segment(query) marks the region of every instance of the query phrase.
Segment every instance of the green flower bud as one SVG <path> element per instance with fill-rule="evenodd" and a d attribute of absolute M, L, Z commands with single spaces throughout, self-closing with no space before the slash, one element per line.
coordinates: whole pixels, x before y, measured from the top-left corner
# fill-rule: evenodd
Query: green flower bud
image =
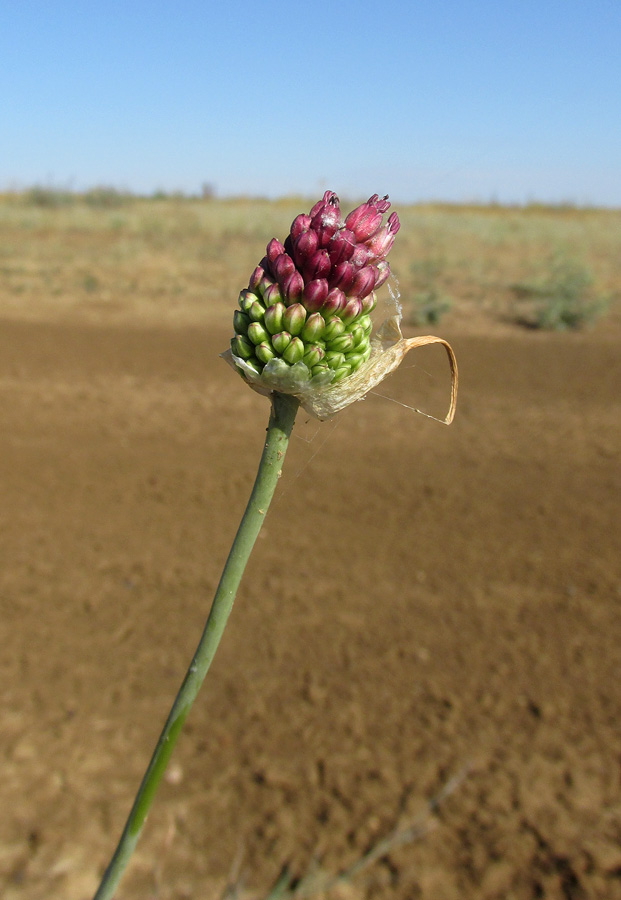
<path fill-rule="evenodd" d="M 330 368 L 335 370 L 344 365 L 345 363 L 345 356 L 343 353 L 334 351 L 328 351 L 325 355 L 325 360 Z"/>
<path fill-rule="evenodd" d="M 266 342 L 262 342 L 262 343 L 255 347 L 255 354 L 259 361 L 265 364 L 271 360 L 276 355 L 270 343 Z"/>
<path fill-rule="evenodd" d="M 334 384 L 351 374 L 351 368 L 348 364 L 337 369 L 336 369 L 332 384 Z"/>
<path fill-rule="evenodd" d="M 263 298 L 266 307 L 271 306 L 278 302 L 282 302 L 283 298 L 280 288 L 278 284 L 273 284 L 264 291 Z"/>
<path fill-rule="evenodd" d="M 339 336 L 328 342 L 327 345 L 328 350 L 344 353 L 353 349 L 354 345 L 354 338 L 352 334 L 347 333 Z"/>
<path fill-rule="evenodd" d="M 324 378 L 332 371 L 328 365 L 322 363 L 312 367 L 311 372 L 312 376 L 314 377 Z"/>
<path fill-rule="evenodd" d="M 326 324 L 322 338 L 327 342 L 328 342 L 339 336 L 345 332 L 346 327 L 342 320 L 337 316 L 330 317 Z"/>
<path fill-rule="evenodd" d="M 349 327 L 348 332 L 352 335 L 353 339 L 353 347 L 358 347 L 362 342 L 366 340 L 366 335 L 363 327 L 359 323 L 355 323 L 354 325 Z"/>
<path fill-rule="evenodd" d="M 257 295 L 249 289 L 245 289 L 240 292 L 238 300 L 238 304 L 241 310 L 247 313 L 253 303 L 258 300 Z"/>
<path fill-rule="evenodd" d="M 360 325 L 364 330 L 366 335 L 368 335 L 372 332 L 373 324 L 370 315 L 364 315 L 359 318 L 355 324 Z"/>
<path fill-rule="evenodd" d="M 313 343 L 322 337 L 325 326 L 325 321 L 322 315 L 318 311 L 309 316 L 302 330 L 300 335 L 303 340 L 308 343 Z"/>
<path fill-rule="evenodd" d="M 254 346 L 245 335 L 236 335 L 236 337 L 231 340 L 231 349 L 233 354 L 238 357 L 247 360 L 254 356 Z"/>
<path fill-rule="evenodd" d="M 264 315 L 265 311 L 265 307 L 258 301 L 253 302 L 247 312 L 251 321 L 256 322 L 263 322 Z"/>
<path fill-rule="evenodd" d="M 252 359 L 246 360 L 246 365 L 250 367 L 257 375 L 261 375 L 263 369 L 263 365 L 254 358 Z"/>
<path fill-rule="evenodd" d="M 289 364 L 293 365 L 303 359 L 305 348 L 303 341 L 298 337 L 293 337 L 285 350 L 282 354 L 282 356 Z"/>
<path fill-rule="evenodd" d="M 339 311 L 339 315 L 346 324 L 351 324 L 363 313 L 362 302 L 356 297 L 351 297 L 344 308 Z"/>
<path fill-rule="evenodd" d="M 234 331 L 238 334 L 243 335 L 247 333 L 247 328 L 250 323 L 250 319 L 248 315 L 240 310 L 234 310 L 233 321 Z"/>
<path fill-rule="evenodd" d="M 261 298 L 265 298 L 266 295 L 269 289 L 274 285 L 274 281 L 268 275 L 264 274 L 256 288 L 257 293 L 259 294 Z"/>
<path fill-rule="evenodd" d="M 315 343 L 306 349 L 303 358 L 303 362 L 311 369 L 321 362 L 325 356 L 325 350 Z"/>
<path fill-rule="evenodd" d="M 299 302 L 286 308 L 283 318 L 283 323 L 284 327 L 291 335 L 296 336 L 300 334 L 304 326 L 306 319 L 306 310 Z"/>
<path fill-rule="evenodd" d="M 357 345 L 355 345 L 351 352 L 357 354 L 365 355 L 365 359 L 369 357 L 371 350 L 370 340 L 368 336 L 365 336 L 363 340 Z M 349 358 L 350 354 L 347 354 Z"/>
<path fill-rule="evenodd" d="M 356 371 L 365 360 L 363 353 L 357 353 L 353 352 L 346 355 L 346 362 L 351 368 L 351 372 Z"/>
<path fill-rule="evenodd" d="M 373 311 L 377 305 L 377 301 L 374 293 L 372 293 L 366 297 L 362 301 L 363 309 L 365 313 L 369 313 Z"/>
<path fill-rule="evenodd" d="M 288 332 L 284 331 L 272 336 L 272 340 L 271 342 L 273 347 L 278 354 L 282 354 L 291 341 L 292 337 Z"/>
<path fill-rule="evenodd" d="M 248 326 L 248 338 L 255 346 L 263 342 L 269 342 L 270 337 L 264 326 L 259 322 L 254 321 Z"/>
<path fill-rule="evenodd" d="M 274 335 L 283 330 L 283 315 L 286 308 L 283 302 L 277 302 L 267 309 L 264 316 L 264 324 L 270 334 Z"/>

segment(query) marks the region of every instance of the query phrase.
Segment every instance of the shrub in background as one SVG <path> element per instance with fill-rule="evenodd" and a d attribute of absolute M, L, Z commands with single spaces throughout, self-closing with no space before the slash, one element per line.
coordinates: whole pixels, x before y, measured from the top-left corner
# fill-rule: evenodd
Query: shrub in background
<path fill-rule="evenodd" d="M 582 264 L 561 255 L 556 255 L 550 262 L 548 272 L 544 277 L 532 282 L 521 282 L 513 286 L 514 291 L 520 298 L 535 301 L 529 314 L 519 314 L 517 320 L 528 327 L 557 331 L 578 329 L 592 324 L 608 310 L 609 299 L 601 295 L 595 295 L 592 290 L 593 276 L 589 269 Z"/>

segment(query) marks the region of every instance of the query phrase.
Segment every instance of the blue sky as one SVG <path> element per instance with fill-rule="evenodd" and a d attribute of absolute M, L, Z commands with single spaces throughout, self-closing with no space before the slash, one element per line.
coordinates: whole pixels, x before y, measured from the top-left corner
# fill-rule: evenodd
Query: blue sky
<path fill-rule="evenodd" d="M 5 0 L 0 9 L 0 190 L 39 184 L 80 189 L 103 184 L 145 193 L 160 189 L 199 192 L 203 183 L 211 183 L 218 194 L 313 195 L 329 188 L 348 198 L 384 192 L 400 203 L 420 200 L 528 202 L 570 202 L 621 206 L 621 4 L 619 0 L 468 2 L 336 0 L 332 3 L 291 2 L 98 0 L 94 2 Z"/>

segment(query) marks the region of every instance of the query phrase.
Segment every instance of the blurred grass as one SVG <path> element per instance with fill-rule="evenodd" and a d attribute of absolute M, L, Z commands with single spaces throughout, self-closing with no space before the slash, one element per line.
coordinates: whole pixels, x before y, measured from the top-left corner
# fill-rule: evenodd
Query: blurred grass
<path fill-rule="evenodd" d="M 143 320 L 183 324 L 230 320 L 231 307 L 272 237 L 284 238 L 295 215 L 310 208 L 314 199 L 296 197 L 275 201 L 248 198 L 222 199 L 159 195 L 143 199 L 102 187 L 81 195 L 35 188 L 26 192 L 0 195 L 0 314 L 27 319 L 76 315 L 91 319 Z M 558 256 L 586 267 L 593 277 L 593 292 L 610 297 L 609 316 L 618 318 L 621 293 L 621 211 L 534 206 L 522 208 L 396 205 L 403 226 L 391 254 L 391 266 L 398 281 L 406 321 L 422 324 L 415 300 L 423 291 L 434 298 L 450 298 L 450 306 L 441 309 L 443 327 L 472 330 L 491 322 L 514 325 L 523 315 L 524 298 L 516 296 L 515 284 L 545 281 L 548 262 Z M 344 212 L 352 208 L 357 200 L 342 201 Z"/>

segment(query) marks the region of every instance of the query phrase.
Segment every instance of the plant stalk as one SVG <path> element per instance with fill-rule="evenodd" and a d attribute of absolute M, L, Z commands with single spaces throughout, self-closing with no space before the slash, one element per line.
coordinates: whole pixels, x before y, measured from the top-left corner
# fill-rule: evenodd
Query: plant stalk
<path fill-rule="evenodd" d="M 188 714 L 212 662 L 229 617 L 238 588 L 257 537 L 260 531 L 282 470 L 283 462 L 300 401 L 290 395 L 274 392 L 265 443 L 253 489 L 223 570 L 202 636 L 170 712 L 142 781 L 117 847 L 93 900 L 112 900 L 119 883 L 136 845 L 156 792 Z"/>

